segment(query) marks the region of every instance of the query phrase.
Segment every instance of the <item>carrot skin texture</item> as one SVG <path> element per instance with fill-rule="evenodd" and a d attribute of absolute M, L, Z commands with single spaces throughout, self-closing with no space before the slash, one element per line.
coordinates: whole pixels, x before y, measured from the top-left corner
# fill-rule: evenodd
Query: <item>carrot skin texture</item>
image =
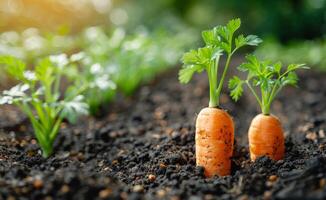
<path fill-rule="evenodd" d="M 196 146 L 196 165 L 204 167 L 206 177 L 211 177 L 215 175 L 223 176 L 231 174 L 231 158 L 233 153 L 234 137 L 234 124 L 232 119 L 228 113 L 221 109 L 208 107 L 201 110 L 197 118 L 196 123 L 196 134 L 195 138 Z"/>
<path fill-rule="evenodd" d="M 281 123 L 277 117 L 270 115 L 258 114 L 252 121 L 248 133 L 250 156 L 251 160 L 253 161 L 262 156 L 267 156 L 274 160 L 283 160 L 285 151 L 284 139 L 284 135 Z"/>

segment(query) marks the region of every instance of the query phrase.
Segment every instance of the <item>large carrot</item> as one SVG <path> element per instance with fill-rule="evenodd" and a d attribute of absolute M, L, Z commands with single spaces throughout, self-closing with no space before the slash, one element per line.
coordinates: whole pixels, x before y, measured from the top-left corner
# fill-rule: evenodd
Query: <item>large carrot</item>
<path fill-rule="evenodd" d="M 303 68 L 308 68 L 303 64 L 290 64 L 282 74 L 282 65 L 280 62 L 273 64 L 269 61 L 260 61 L 253 55 L 246 56 L 247 62 L 239 66 L 239 70 L 248 72 L 248 76 L 246 80 L 242 80 L 236 76 L 231 79 L 229 83 L 232 98 L 237 101 L 242 94 L 243 90 L 242 88 L 243 84 L 246 84 L 255 97 L 261 108 L 262 114 L 257 115 L 252 121 L 248 132 L 249 142 L 250 157 L 253 161 L 262 156 L 267 156 L 274 160 L 280 160 L 284 158 L 285 149 L 284 142 L 284 136 L 281 123 L 278 118 L 270 114 L 270 108 L 272 102 L 283 87 L 287 85 L 296 85 L 298 79 L 294 71 Z M 259 97 L 257 92 L 254 90 L 253 85 L 260 87 L 261 98 Z"/>
<path fill-rule="evenodd" d="M 210 177 L 217 174 L 222 176 L 230 174 L 231 168 L 231 164 L 230 159 L 233 153 L 234 129 L 234 124 L 232 119 L 227 112 L 221 109 L 215 108 L 203 108 L 197 117 L 196 126 L 196 164 L 199 166 L 205 166 L 205 176 Z"/>
<path fill-rule="evenodd" d="M 211 30 L 203 31 L 202 36 L 205 42 L 205 47 L 185 53 L 183 57 L 184 66 L 179 73 L 179 79 L 181 83 L 188 83 L 195 72 L 207 71 L 209 81 L 210 95 L 209 107 L 202 109 L 199 114 L 196 123 L 196 165 L 204 167 L 206 177 L 210 177 L 216 175 L 224 176 L 225 175 L 229 175 L 231 171 L 231 159 L 233 151 L 234 135 L 234 127 L 232 118 L 228 114 L 227 112 L 219 108 L 219 99 L 226 74 L 228 70 L 231 58 L 234 52 L 241 47 L 247 45 L 257 45 L 262 41 L 257 37 L 252 35 L 245 37 L 241 35 L 234 39 L 233 36 L 234 32 L 240 27 L 240 19 L 231 20 L 226 26 L 217 26 Z M 219 59 L 224 53 L 227 57 L 226 63 L 224 67 L 223 72 L 219 81 L 217 74 L 218 73 Z M 235 45 L 233 44 L 235 40 Z"/>

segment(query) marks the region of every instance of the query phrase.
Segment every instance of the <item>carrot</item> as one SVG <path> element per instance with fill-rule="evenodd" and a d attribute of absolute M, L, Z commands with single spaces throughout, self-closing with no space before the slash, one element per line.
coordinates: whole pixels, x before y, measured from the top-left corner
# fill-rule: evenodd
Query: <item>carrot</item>
<path fill-rule="evenodd" d="M 219 109 L 220 105 L 219 99 L 223 86 L 225 77 L 229 67 L 232 55 L 240 48 L 247 45 L 256 46 L 262 41 L 256 36 L 252 35 L 246 36 L 240 35 L 234 39 L 234 32 L 239 29 L 241 22 L 239 18 L 231 21 L 225 26 L 218 26 L 210 30 L 203 31 L 202 36 L 205 43 L 205 46 L 196 50 L 192 50 L 184 54 L 182 60 L 184 65 L 179 74 L 179 79 L 181 83 L 188 83 L 195 72 L 201 72 L 205 70 L 208 76 L 210 97 L 209 102 L 209 107 L 202 109 L 199 114 L 196 123 L 196 162 L 197 166 L 203 166 L 205 170 L 205 176 L 210 177 L 216 175 L 224 176 L 231 174 L 231 159 L 233 151 L 234 135 L 234 127 L 232 118 L 228 115 L 226 111 Z M 226 55 L 226 62 L 221 76 L 218 77 L 219 60 L 222 55 Z"/>
<path fill-rule="evenodd" d="M 252 121 L 248 132 L 249 142 L 250 157 L 253 162 L 257 158 L 263 156 L 267 156 L 274 160 L 280 160 L 284 158 L 285 147 L 284 144 L 284 136 L 282 127 L 280 121 L 274 115 L 270 115 L 258 114 Z"/>
<path fill-rule="evenodd" d="M 234 130 L 234 124 L 232 119 L 227 112 L 221 109 L 215 108 L 203 108 L 197 117 L 196 126 L 196 139 L 195 137 L 196 145 L 196 165 L 205 167 L 205 176 L 210 177 L 216 175 L 224 176 L 230 174 L 231 168 L 231 159 L 233 152 Z"/>
<path fill-rule="evenodd" d="M 231 90 L 231 97 L 236 101 L 239 99 L 243 92 L 243 84 L 247 85 L 260 106 L 262 114 L 257 115 L 252 121 L 248 132 L 250 153 L 250 157 L 252 161 L 261 156 L 267 156 L 275 160 L 279 160 L 284 158 L 285 149 L 284 142 L 284 136 L 281 123 L 274 115 L 271 115 L 270 111 L 271 105 L 276 96 L 284 86 L 289 85 L 296 86 L 298 79 L 297 75 L 295 74 L 295 70 L 308 68 L 303 64 L 289 64 L 287 68 L 282 74 L 282 64 L 279 62 L 273 64 L 269 61 L 259 61 L 256 56 L 252 55 L 246 56 L 247 62 L 240 65 L 238 69 L 245 72 L 249 72 L 246 80 L 241 80 L 239 77 L 235 76 L 229 81 L 229 87 Z M 253 87 L 254 85 L 260 88 L 260 97 Z"/>

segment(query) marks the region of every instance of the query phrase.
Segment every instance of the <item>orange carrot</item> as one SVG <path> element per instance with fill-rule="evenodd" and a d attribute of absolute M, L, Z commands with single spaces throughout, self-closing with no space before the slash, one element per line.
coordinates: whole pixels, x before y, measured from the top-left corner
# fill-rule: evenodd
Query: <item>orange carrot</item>
<path fill-rule="evenodd" d="M 284 144 L 284 136 L 282 127 L 280 122 L 274 115 L 270 115 L 258 114 L 252 121 L 248 133 L 249 141 L 250 157 L 252 161 L 259 157 L 263 156 L 267 156 L 274 160 L 280 160 L 284 158 L 285 147 Z"/>
<path fill-rule="evenodd" d="M 179 81 L 182 83 L 188 83 L 191 79 L 194 73 L 200 73 L 203 71 L 207 71 L 209 86 L 209 107 L 203 109 L 199 114 L 196 124 L 196 160 L 197 166 L 203 166 L 205 170 L 205 176 L 210 177 L 216 175 L 224 176 L 230 174 L 231 168 L 231 158 L 233 150 L 234 134 L 234 125 L 231 117 L 224 110 L 218 109 L 220 106 L 220 97 L 227 72 L 230 65 L 231 58 L 238 49 L 247 45 L 256 46 L 262 41 L 256 36 L 252 35 L 246 36 L 240 35 L 236 38 L 234 34 L 240 27 L 241 23 L 240 19 L 229 20 L 227 26 L 218 26 L 212 29 L 203 31 L 202 36 L 205 43 L 205 46 L 196 50 L 191 50 L 183 55 L 182 61 L 184 65 L 179 72 Z M 218 77 L 219 61 L 221 56 L 225 55 L 226 59 L 222 74 Z"/>
<path fill-rule="evenodd" d="M 211 177 L 215 175 L 225 176 L 230 174 L 231 168 L 231 159 L 233 152 L 234 130 L 234 124 L 232 119 L 227 112 L 221 109 L 215 108 L 211 108 L 207 107 L 207 108 L 202 109 L 198 116 L 196 123 L 196 162 L 197 166 L 203 166 L 205 170 L 205 177 Z"/>
<path fill-rule="evenodd" d="M 303 64 L 289 64 L 285 70 L 282 70 L 282 62 L 273 63 L 270 61 L 261 61 L 254 55 L 247 55 L 246 58 L 247 62 L 242 64 L 238 67 L 239 71 L 248 72 L 247 79 L 243 80 L 236 76 L 233 77 L 229 82 L 229 87 L 231 90 L 231 97 L 236 101 L 239 99 L 243 92 L 243 85 L 247 85 L 260 106 L 262 114 L 257 115 L 253 120 L 249 129 L 248 135 L 249 139 L 250 155 L 252 161 L 261 156 L 267 156 L 275 160 L 279 160 L 284 158 L 284 153 L 285 149 L 284 144 L 284 137 L 282 127 L 280 121 L 270 113 L 271 105 L 276 96 L 281 90 L 284 87 L 288 85 L 296 86 L 297 84 L 298 78 L 295 71 L 299 69 L 309 69 Z M 255 85 L 259 90 L 260 94 L 254 89 Z"/>

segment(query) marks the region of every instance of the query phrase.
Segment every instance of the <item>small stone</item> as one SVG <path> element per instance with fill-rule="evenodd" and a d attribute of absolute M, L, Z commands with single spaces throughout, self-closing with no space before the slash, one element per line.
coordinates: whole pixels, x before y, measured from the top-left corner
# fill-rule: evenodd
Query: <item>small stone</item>
<path fill-rule="evenodd" d="M 25 140 L 22 140 L 20 143 L 20 147 L 24 147 L 29 143 Z"/>
<path fill-rule="evenodd" d="M 270 191 L 265 191 L 263 195 L 263 200 L 270 200 L 272 196 L 272 192 Z"/>
<path fill-rule="evenodd" d="M 180 200 L 180 197 L 176 196 L 173 196 L 169 199 L 172 200 Z"/>
<path fill-rule="evenodd" d="M 121 191 L 120 196 L 122 200 L 127 200 L 128 198 L 128 194 L 126 192 L 122 192 Z"/>
<path fill-rule="evenodd" d="M 105 188 L 107 189 L 104 189 L 99 192 L 99 196 L 101 199 L 105 199 L 109 197 L 112 193 L 112 190 L 109 188 Z"/>
<path fill-rule="evenodd" d="M 320 179 L 319 184 L 320 188 L 324 188 L 326 185 L 326 179 L 325 178 L 321 178 L 323 179 Z"/>
<path fill-rule="evenodd" d="M 84 160 L 85 158 L 84 154 L 80 152 L 77 154 L 77 159 L 80 161 Z"/>
<path fill-rule="evenodd" d="M 164 116 L 164 111 L 163 113 L 160 109 L 156 109 L 154 113 L 155 118 L 158 119 L 163 119 L 165 115 Z"/>
<path fill-rule="evenodd" d="M 164 163 L 160 163 L 159 167 L 162 169 L 166 169 L 167 167 Z"/>
<path fill-rule="evenodd" d="M 135 185 L 133 188 L 133 192 L 139 192 L 137 193 L 142 192 L 143 192 L 144 189 L 142 185 Z"/>
<path fill-rule="evenodd" d="M 98 164 L 99 167 L 103 167 L 104 165 L 104 160 L 101 160 Z"/>
<path fill-rule="evenodd" d="M 118 160 L 113 160 L 112 163 L 113 165 L 117 165 L 119 163 Z"/>
<path fill-rule="evenodd" d="M 68 193 L 70 191 L 70 187 L 67 185 L 63 185 L 60 190 L 61 193 Z"/>
<path fill-rule="evenodd" d="M 149 176 L 148 174 L 148 179 L 150 182 L 154 182 L 156 180 L 156 176 L 152 174 L 150 174 Z"/>
<path fill-rule="evenodd" d="M 305 132 L 314 127 L 315 126 L 311 123 L 309 123 L 299 126 L 298 130 L 302 132 Z"/>
<path fill-rule="evenodd" d="M 175 132 L 172 128 L 169 127 L 165 129 L 165 133 L 168 135 L 173 135 L 174 131 Z"/>
<path fill-rule="evenodd" d="M 325 133 L 324 130 L 319 130 L 318 132 L 319 138 L 324 138 L 325 137 Z"/>
<path fill-rule="evenodd" d="M 279 178 L 275 175 L 270 175 L 272 176 L 269 176 L 268 180 L 272 182 L 274 182 Z"/>
<path fill-rule="evenodd" d="M 204 199 L 207 200 L 214 200 L 215 199 L 213 195 L 209 194 L 208 194 L 204 196 Z"/>
<path fill-rule="evenodd" d="M 117 131 L 113 131 L 109 133 L 110 137 L 112 138 L 116 138 L 118 136 L 118 132 Z"/>
<path fill-rule="evenodd" d="M 317 139 L 317 134 L 314 132 L 309 132 L 306 136 L 307 139 L 312 140 L 313 140 L 313 141 Z"/>
<path fill-rule="evenodd" d="M 267 181 L 266 184 L 267 187 L 272 187 L 273 186 L 275 182 Z"/>
<path fill-rule="evenodd" d="M 165 190 L 161 189 L 157 191 L 157 195 L 159 198 L 163 198 L 166 194 Z"/>
<path fill-rule="evenodd" d="M 43 187 L 43 181 L 39 179 L 35 179 L 37 180 L 34 180 L 33 185 L 35 189 L 39 189 Z"/>
<path fill-rule="evenodd" d="M 237 199 L 240 200 L 248 200 L 248 198 L 249 200 L 248 195 L 242 195 Z"/>

